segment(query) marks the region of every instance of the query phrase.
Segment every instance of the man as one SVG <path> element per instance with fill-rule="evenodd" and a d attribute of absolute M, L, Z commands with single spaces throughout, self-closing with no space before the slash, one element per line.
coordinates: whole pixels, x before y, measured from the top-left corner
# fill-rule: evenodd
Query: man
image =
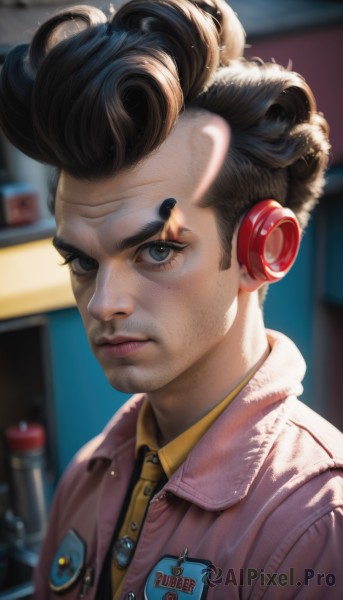
<path fill-rule="evenodd" d="M 93 350 L 113 387 L 136 394 L 113 418 L 104 431 L 79 452 L 59 484 L 35 581 L 37 598 L 99 599 L 256 598 L 342 598 L 343 582 L 340 566 L 343 544 L 343 435 L 298 400 L 304 369 L 303 358 L 289 339 L 264 327 L 261 306 L 267 283 L 281 279 L 292 266 L 308 215 L 321 192 L 329 147 L 326 122 L 316 111 L 312 93 L 301 77 L 278 66 L 240 60 L 245 37 L 237 20 L 225 3 L 201 3 L 201 8 L 187 0 L 135 0 L 123 6 L 109 22 L 98 10 L 85 6 L 61 13 L 39 29 L 27 55 L 27 47 L 14 50 L 2 72 L 1 117 L 5 133 L 24 151 L 59 168 L 55 205 L 57 228 L 54 244 L 69 266 L 74 294 Z"/>

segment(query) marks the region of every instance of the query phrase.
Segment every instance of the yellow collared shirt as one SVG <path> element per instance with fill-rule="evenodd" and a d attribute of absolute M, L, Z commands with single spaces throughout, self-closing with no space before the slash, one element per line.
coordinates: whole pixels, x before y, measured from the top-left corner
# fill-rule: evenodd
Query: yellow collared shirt
<path fill-rule="evenodd" d="M 159 448 L 157 438 L 157 425 L 151 405 L 147 399 L 143 405 L 137 422 L 136 451 L 136 457 L 142 448 L 148 448 L 145 454 L 140 478 L 135 485 L 127 512 L 117 539 L 127 536 L 135 543 L 144 520 L 146 510 L 152 493 L 164 473 L 169 479 L 184 461 L 191 450 L 242 389 L 253 375 L 256 369 L 250 371 L 243 381 L 204 417 L 163 447 Z M 119 599 L 126 572 L 126 569 L 120 568 L 112 559 L 111 574 L 113 600 Z"/>

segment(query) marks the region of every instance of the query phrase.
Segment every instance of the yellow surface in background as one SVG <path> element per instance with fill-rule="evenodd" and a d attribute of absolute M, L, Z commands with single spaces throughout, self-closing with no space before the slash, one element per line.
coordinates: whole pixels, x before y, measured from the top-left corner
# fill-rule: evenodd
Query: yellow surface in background
<path fill-rule="evenodd" d="M 57 309 L 69 307 L 75 304 L 70 284 L 68 267 L 61 267 L 62 259 L 52 245 L 50 239 L 46 239 L 10 247 L 0 248 L 0 320 L 44 312 Z"/>

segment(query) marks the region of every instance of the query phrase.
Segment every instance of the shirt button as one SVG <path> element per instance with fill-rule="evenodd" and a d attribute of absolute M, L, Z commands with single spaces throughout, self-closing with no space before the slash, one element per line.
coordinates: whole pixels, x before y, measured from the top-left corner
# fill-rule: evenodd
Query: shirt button
<path fill-rule="evenodd" d="M 136 594 L 132 592 L 130 592 L 126 595 L 125 600 L 136 600 Z"/>
<path fill-rule="evenodd" d="M 132 521 L 130 525 L 130 527 L 132 531 L 136 531 L 138 527 L 137 523 L 134 521 Z"/>
<path fill-rule="evenodd" d="M 143 490 L 144 496 L 150 496 L 152 492 L 152 487 L 148 485 L 146 485 Z"/>
<path fill-rule="evenodd" d="M 154 454 L 152 457 L 152 463 L 156 465 L 160 463 L 159 458 L 157 454 Z"/>

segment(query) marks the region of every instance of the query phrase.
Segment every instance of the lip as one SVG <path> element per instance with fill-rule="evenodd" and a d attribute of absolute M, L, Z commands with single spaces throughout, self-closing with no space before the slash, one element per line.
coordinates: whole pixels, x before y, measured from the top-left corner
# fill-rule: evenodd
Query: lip
<path fill-rule="evenodd" d="M 144 339 L 132 337 L 120 336 L 115 336 L 111 338 L 102 337 L 95 341 L 95 345 L 97 346 L 97 351 L 106 356 L 113 357 L 125 357 L 135 353 L 144 347 L 149 341 L 148 339 Z"/>

